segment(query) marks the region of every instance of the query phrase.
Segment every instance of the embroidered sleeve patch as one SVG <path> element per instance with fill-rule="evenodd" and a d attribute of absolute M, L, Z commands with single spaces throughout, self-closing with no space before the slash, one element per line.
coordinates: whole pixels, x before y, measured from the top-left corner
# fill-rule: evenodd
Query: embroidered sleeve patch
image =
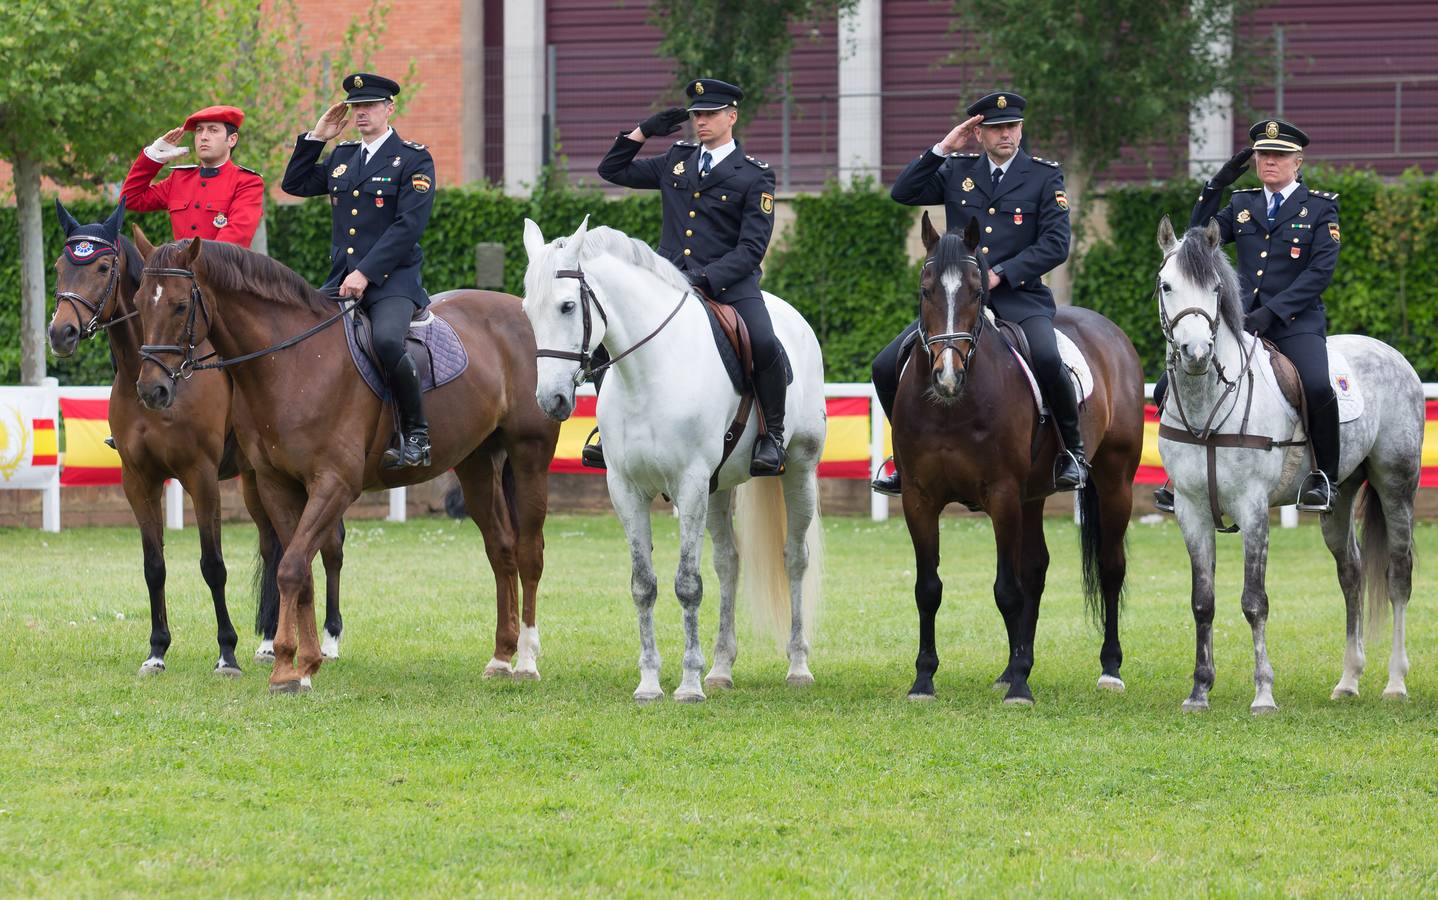
<path fill-rule="evenodd" d="M 766 192 L 761 194 L 761 210 L 766 214 L 773 215 L 774 205 L 774 196 Z"/>
<path fill-rule="evenodd" d="M 1055 199 L 1058 206 L 1062 209 L 1066 211 L 1070 208 L 1067 200 L 1065 191 L 1060 190 L 1055 192 Z"/>
<path fill-rule="evenodd" d="M 411 184 L 414 190 L 420 193 L 428 192 L 431 188 L 432 182 L 429 176 L 421 173 L 412 176 Z"/>
<path fill-rule="evenodd" d="M 1333 241 L 1336 243 L 1340 242 L 1340 229 L 1338 223 L 1329 223 L 1328 226 L 1329 233 Z"/>

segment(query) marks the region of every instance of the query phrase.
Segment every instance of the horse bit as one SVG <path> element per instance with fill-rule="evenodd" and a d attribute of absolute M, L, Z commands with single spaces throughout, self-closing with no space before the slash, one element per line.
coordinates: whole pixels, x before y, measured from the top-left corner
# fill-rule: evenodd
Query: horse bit
<path fill-rule="evenodd" d="M 56 307 L 62 302 L 69 302 L 75 312 L 77 319 L 82 318 L 79 308 L 82 307 L 91 314 L 90 320 L 81 327 L 81 339 L 87 339 L 99 331 L 107 329 L 137 315 L 139 308 L 119 317 L 101 321 L 101 316 L 111 297 L 117 289 L 120 266 L 120 249 L 113 243 L 97 237 L 79 236 L 66 241 L 67 249 L 70 244 L 86 241 L 112 253 L 117 257 L 111 268 L 106 287 L 99 300 L 92 302 L 82 295 L 71 291 L 55 291 Z"/>
<path fill-rule="evenodd" d="M 614 365 L 637 350 L 656 336 L 672 321 L 692 292 L 685 290 L 678 303 L 660 325 L 636 343 L 599 366 L 594 366 L 590 344 L 592 325 L 591 304 L 607 328 L 608 320 L 606 312 L 588 283 L 583 271 L 577 268 L 568 270 L 556 270 L 555 279 L 573 278 L 579 282 L 582 329 L 581 343 L 579 352 L 545 349 L 536 350 L 536 358 L 554 358 L 576 362 L 580 364 L 573 377 L 573 382 L 576 387 Z"/>

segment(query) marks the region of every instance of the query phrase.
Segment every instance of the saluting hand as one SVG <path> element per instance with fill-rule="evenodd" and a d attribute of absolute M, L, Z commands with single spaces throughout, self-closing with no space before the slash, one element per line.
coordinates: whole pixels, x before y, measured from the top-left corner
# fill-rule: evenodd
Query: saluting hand
<path fill-rule="evenodd" d="M 146 148 L 145 153 L 148 157 L 156 162 L 163 163 L 183 155 L 189 152 L 188 148 L 178 146 L 178 142 L 182 140 L 184 132 L 183 127 L 176 127 L 163 135 Z"/>
<path fill-rule="evenodd" d="M 369 285 L 369 280 L 359 269 L 350 272 L 340 285 L 338 293 L 341 298 L 361 298 Z"/>
<path fill-rule="evenodd" d="M 975 115 L 965 120 L 951 130 L 940 143 L 940 148 L 944 151 L 945 155 L 956 152 L 962 149 L 976 133 L 978 127 L 983 119 L 983 115 Z"/>
<path fill-rule="evenodd" d="M 1237 153 L 1226 163 L 1219 170 L 1211 179 L 1211 183 L 1216 187 L 1226 187 L 1233 184 L 1248 169 L 1248 162 L 1254 154 L 1253 148 L 1245 148 Z"/>
<path fill-rule="evenodd" d="M 342 101 L 334 104 L 326 110 L 310 133 L 313 138 L 317 140 L 327 141 L 341 134 L 349 123 L 349 109 L 347 104 Z"/>

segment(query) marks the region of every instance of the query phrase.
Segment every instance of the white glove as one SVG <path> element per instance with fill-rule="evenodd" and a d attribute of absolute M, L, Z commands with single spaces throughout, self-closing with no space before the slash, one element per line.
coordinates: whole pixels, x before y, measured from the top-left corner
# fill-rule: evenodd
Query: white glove
<path fill-rule="evenodd" d="M 147 147 L 144 152 L 147 157 L 158 163 L 164 163 L 179 157 L 189 152 L 189 148 L 174 145 L 160 138 Z"/>

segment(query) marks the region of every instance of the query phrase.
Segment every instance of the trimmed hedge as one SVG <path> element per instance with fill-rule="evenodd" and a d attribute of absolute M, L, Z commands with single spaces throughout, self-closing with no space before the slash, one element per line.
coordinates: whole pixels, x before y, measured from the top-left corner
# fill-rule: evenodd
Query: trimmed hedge
<path fill-rule="evenodd" d="M 788 300 L 806 316 L 819 336 L 829 381 L 868 381 L 870 360 L 915 314 L 919 264 L 907 257 L 907 237 L 917 211 L 891 202 L 883 187 L 867 182 L 794 199 L 795 221 L 767 265 L 764 288 Z M 1425 380 L 1438 381 L 1438 179 L 1411 173 L 1389 184 L 1364 171 L 1318 171 L 1308 175 L 1309 184 L 1342 193 L 1343 249 L 1334 282 L 1326 295 L 1331 331 L 1368 333 L 1403 350 Z M 541 183 L 531 198 L 512 198 L 491 187 L 440 189 L 426 239 L 425 282 L 433 292 L 473 283 L 473 245 L 486 240 L 505 244 L 505 290 L 520 295 L 526 259 L 522 244 L 523 218 L 535 218 L 548 239 L 574 230 L 584 215 L 657 245 L 661 214 L 658 194 L 645 192 L 610 201 L 598 193 Z M 1158 256 L 1154 238 L 1159 217 L 1166 211 L 1179 226 L 1186 224 L 1199 183 L 1186 181 L 1165 185 L 1113 189 L 1107 192 L 1109 237 L 1093 246 L 1075 268 L 1075 302 L 1107 314 L 1134 339 L 1150 381 L 1162 371 L 1163 344 L 1151 298 Z M 268 216 L 270 253 L 317 285 L 328 272 L 329 206 L 323 198 L 273 209 Z M 0 209 L 0 336 L 0 384 L 19 380 L 18 237 L 15 208 Z M 106 384 L 113 375 L 104 341 L 91 340 L 71 360 L 50 359 L 50 372 L 67 384 Z M 155 240 L 170 234 L 163 212 L 131 216 Z M 86 201 L 68 205 L 80 222 L 103 220 L 110 205 Z M 45 251 L 53 257 L 61 245 L 60 229 L 48 209 L 45 216 Z M 53 292 L 53 271 L 48 273 L 47 290 Z"/>
<path fill-rule="evenodd" d="M 1438 380 L 1438 180 L 1414 171 L 1389 184 L 1367 171 L 1317 169 L 1305 174 L 1305 182 L 1318 189 L 1339 192 L 1342 244 L 1339 263 L 1332 284 L 1324 295 L 1331 333 L 1361 333 L 1386 341 L 1405 354 L 1425 381 Z M 1159 257 L 1155 236 L 1159 219 L 1166 212 L 1180 230 L 1186 225 L 1202 184 L 1197 179 L 1153 187 L 1116 188 L 1107 192 L 1109 238 L 1094 245 L 1079 262 L 1074 282 L 1074 303 L 1095 309 L 1114 320 L 1131 337 L 1143 360 L 1146 380 L 1154 381 L 1163 370 L 1164 345 L 1152 296 Z M 1251 173 L 1235 187 L 1258 186 Z"/>

